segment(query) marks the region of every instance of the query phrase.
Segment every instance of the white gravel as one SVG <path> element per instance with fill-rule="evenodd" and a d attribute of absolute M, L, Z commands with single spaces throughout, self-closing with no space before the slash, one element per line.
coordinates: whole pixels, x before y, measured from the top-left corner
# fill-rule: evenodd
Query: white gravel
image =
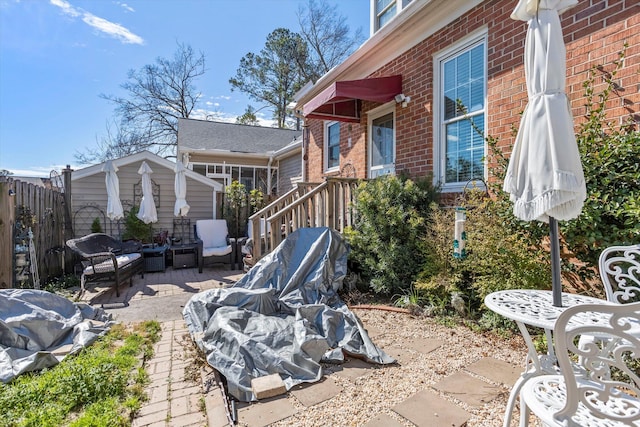
<path fill-rule="evenodd" d="M 522 365 L 526 354 L 524 342 L 520 337 L 504 340 L 494 335 L 475 332 L 464 326 L 447 327 L 428 317 L 414 317 L 407 314 L 378 310 L 353 309 L 373 336 L 373 341 L 382 348 L 399 347 L 408 352 L 414 352 L 415 356 L 408 362 L 373 369 L 367 374 L 353 381 L 333 374 L 332 378 L 343 390 L 331 399 L 308 408 L 304 407 L 293 395 L 289 394 L 288 399 L 298 410 L 297 414 L 272 425 L 282 426 L 361 426 L 381 412 L 407 426 L 414 425 L 391 410 L 393 406 L 426 388 L 438 394 L 431 386 L 447 376 L 459 371 L 485 357 L 492 357 L 518 366 Z M 503 393 L 480 408 L 471 406 L 440 392 L 441 397 L 454 403 L 472 414 L 466 426 L 501 426 L 510 387 L 500 384 L 495 384 L 503 389 Z M 407 343 L 418 338 L 439 339 L 445 344 L 428 354 L 418 353 L 408 347 Z M 511 425 L 516 425 L 519 415 L 516 411 Z"/>

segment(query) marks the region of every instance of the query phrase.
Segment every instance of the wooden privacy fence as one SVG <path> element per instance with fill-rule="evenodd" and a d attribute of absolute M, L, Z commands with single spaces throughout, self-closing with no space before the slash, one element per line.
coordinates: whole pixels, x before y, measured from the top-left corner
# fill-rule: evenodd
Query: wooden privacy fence
<path fill-rule="evenodd" d="M 50 188 L 6 177 L 0 177 L 0 255 L 0 288 L 20 287 L 27 288 L 41 287 L 50 279 L 72 271 L 73 265 L 72 257 L 65 249 L 65 242 L 72 234 L 68 209 L 69 205 L 62 188 Z M 69 181 L 70 174 L 64 180 Z"/>

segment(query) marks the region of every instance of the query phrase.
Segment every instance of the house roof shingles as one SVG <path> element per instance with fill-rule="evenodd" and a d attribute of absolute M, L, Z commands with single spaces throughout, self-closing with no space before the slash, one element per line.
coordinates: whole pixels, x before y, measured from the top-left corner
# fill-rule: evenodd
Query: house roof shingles
<path fill-rule="evenodd" d="M 178 143 L 180 150 L 225 150 L 233 152 L 252 153 L 267 153 L 274 152 L 288 145 L 297 137 L 301 135 L 302 131 L 257 126 L 189 119 L 179 119 L 178 128 Z"/>

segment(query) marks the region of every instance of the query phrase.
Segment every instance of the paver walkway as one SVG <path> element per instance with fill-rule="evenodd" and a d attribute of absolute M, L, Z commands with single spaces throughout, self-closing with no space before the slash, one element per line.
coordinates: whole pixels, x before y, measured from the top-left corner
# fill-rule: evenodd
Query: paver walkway
<path fill-rule="evenodd" d="M 105 308 L 117 321 L 130 322 L 155 319 L 162 323 L 162 339 L 156 344 L 154 357 L 149 361 L 148 370 L 151 382 L 147 390 L 149 398 L 133 423 L 134 427 L 200 426 L 215 427 L 229 426 L 232 414 L 224 403 L 222 390 L 216 373 L 211 369 L 202 373 L 194 373 L 189 370 L 193 349 L 182 315 L 182 309 L 190 297 L 197 292 L 232 284 L 242 276 L 242 272 L 206 268 L 201 275 L 194 269 L 173 270 L 170 266 L 164 273 L 146 273 L 143 279 L 136 276 L 133 287 L 121 287 L 119 297 L 109 288 L 89 288 L 82 297 L 82 301 Z M 419 427 L 464 426 L 470 415 L 462 407 L 440 397 L 440 392 L 472 406 L 479 406 L 509 390 L 506 385 L 514 384 L 522 368 L 491 358 L 485 358 L 406 399 L 390 410 Z M 342 390 L 332 379 L 333 375 L 352 381 L 370 372 L 371 366 L 357 359 L 352 359 L 328 373 L 321 382 L 294 387 L 290 392 L 303 406 L 309 407 L 334 397 Z M 234 414 L 238 421 L 253 427 L 265 426 L 293 415 L 297 410 L 284 395 L 251 404 L 239 403 Z M 411 350 L 425 354 L 439 349 L 442 343 L 437 340 L 423 339 L 410 343 Z M 400 424 L 388 414 L 373 414 L 366 427 L 396 426 Z M 416 357 L 416 352 L 393 347 L 384 350 L 405 365 Z M 375 343 L 376 328 L 372 324 L 369 331 Z"/>

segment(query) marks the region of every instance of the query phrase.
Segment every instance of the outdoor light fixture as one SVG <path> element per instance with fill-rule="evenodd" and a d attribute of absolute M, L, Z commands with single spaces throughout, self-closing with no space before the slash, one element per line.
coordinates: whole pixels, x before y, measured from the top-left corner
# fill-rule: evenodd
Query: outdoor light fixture
<path fill-rule="evenodd" d="M 403 108 L 407 106 L 411 99 L 410 97 L 402 93 L 395 95 L 395 99 L 396 103 L 401 103 Z"/>

